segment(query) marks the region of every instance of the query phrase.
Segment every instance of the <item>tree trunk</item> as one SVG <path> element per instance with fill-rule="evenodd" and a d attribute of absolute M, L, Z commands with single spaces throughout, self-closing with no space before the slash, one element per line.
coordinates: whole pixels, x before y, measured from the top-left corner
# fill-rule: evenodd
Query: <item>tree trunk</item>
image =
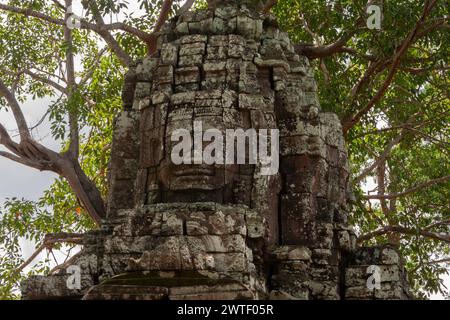
<path fill-rule="evenodd" d="M 101 194 L 94 182 L 88 177 L 82 169 L 77 160 L 73 160 L 66 154 L 59 162 L 60 175 L 64 177 L 68 182 L 73 191 L 88 213 L 98 226 L 101 226 L 102 220 L 106 215 L 104 202 L 101 196 Z"/>

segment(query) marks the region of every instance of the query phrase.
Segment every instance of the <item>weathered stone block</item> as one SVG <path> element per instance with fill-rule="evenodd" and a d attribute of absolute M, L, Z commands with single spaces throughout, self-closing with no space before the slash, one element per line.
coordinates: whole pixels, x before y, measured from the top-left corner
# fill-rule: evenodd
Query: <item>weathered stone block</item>
<path fill-rule="evenodd" d="M 162 64 L 164 64 L 176 66 L 178 61 L 178 46 L 172 43 L 166 43 L 162 45 L 161 54 L 161 60 Z"/>
<path fill-rule="evenodd" d="M 281 219 L 282 239 L 282 243 L 286 245 L 310 245 L 316 241 L 317 237 L 315 226 L 315 211 L 313 210 L 314 200 L 309 194 L 284 194 L 281 199 Z"/>
<path fill-rule="evenodd" d="M 180 68 L 176 70 L 175 75 L 175 84 L 179 84 L 194 83 L 200 81 L 200 72 L 198 67 L 188 67 L 184 68 Z"/>
<path fill-rule="evenodd" d="M 151 92 L 151 83 L 145 82 L 138 82 L 136 85 L 135 95 L 135 99 L 137 100 L 141 100 L 143 98 L 150 96 Z M 137 108 L 135 108 L 133 109 L 138 109 L 138 105 Z"/>
<path fill-rule="evenodd" d="M 179 67 L 186 67 L 197 66 L 201 66 L 203 62 L 203 56 L 201 55 L 191 55 L 187 56 L 180 56 L 179 59 Z"/>
<path fill-rule="evenodd" d="M 309 261 L 311 258 L 311 251 L 308 247 L 300 246 L 279 246 L 271 253 L 273 254 L 275 259 L 282 261 L 283 260 L 304 260 Z"/>
<path fill-rule="evenodd" d="M 203 42 L 198 42 L 194 43 L 190 43 L 181 45 L 179 53 L 180 56 L 191 56 L 198 55 L 203 56 L 205 53 L 206 48 L 206 44 Z"/>

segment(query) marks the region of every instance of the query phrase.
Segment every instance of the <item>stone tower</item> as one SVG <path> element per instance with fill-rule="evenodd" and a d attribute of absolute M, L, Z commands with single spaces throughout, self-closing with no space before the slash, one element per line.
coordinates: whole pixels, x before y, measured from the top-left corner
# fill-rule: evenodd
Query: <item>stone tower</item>
<path fill-rule="evenodd" d="M 209 9 L 184 13 L 167 23 L 159 36 L 157 52 L 137 63 L 125 77 L 123 97 L 124 110 L 116 120 L 110 171 L 110 191 L 107 216 L 101 230 L 86 233 L 83 252 L 67 264 L 78 266 L 81 273 L 81 289 L 72 290 L 67 287 L 68 274 L 64 267 L 53 275 L 33 277 L 24 283 L 22 290 L 25 299 L 59 298 L 113 299 L 405 299 L 409 295 L 400 256 L 391 248 L 356 248 L 354 233 L 348 225 L 349 172 L 346 149 L 339 119 L 335 114 L 321 111 L 312 69 L 307 58 L 296 54 L 287 34 L 280 31 L 273 16 L 259 14 L 260 1 L 217 1 L 209 1 Z M 171 153 L 176 143 L 171 138 L 175 130 L 184 129 L 193 134 L 199 121 L 204 131 L 213 128 L 225 133 L 226 129 L 278 129 L 280 150 L 279 174 L 261 175 L 261 164 L 173 164 Z M 379 267 L 381 288 L 371 290 L 367 285 L 368 267 L 372 265 Z"/>

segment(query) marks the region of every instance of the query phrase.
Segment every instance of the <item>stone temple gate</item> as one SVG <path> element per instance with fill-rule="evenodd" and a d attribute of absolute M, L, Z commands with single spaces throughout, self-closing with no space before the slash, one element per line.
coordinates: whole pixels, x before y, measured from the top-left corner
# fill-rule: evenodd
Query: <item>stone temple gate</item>
<path fill-rule="evenodd" d="M 397 252 L 389 247 L 360 248 L 355 246 L 355 235 L 348 225 L 349 170 L 346 149 L 339 119 L 335 114 L 321 111 L 312 69 L 307 58 L 296 54 L 287 34 L 280 31 L 273 16 L 258 14 L 258 1 L 218 1 L 210 1 L 209 9 L 184 13 L 167 23 L 159 36 L 157 52 L 137 63 L 125 77 L 123 100 L 124 109 L 116 121 L 110 169 L 110 194 L 108 200 L 108 214 L 101 229 L 85 234 L 83 251 L 69 264 L 79 266 L 82 287 L 71 289 L 66 285 L 69 275 L 64 267 L 49 276 L 33 276 L 22 285 L 23 299 L 310 299 L 408 299 L 408 288 L 401 260 Z M 172 133 L 181 128 L 193 131 L 193 121 L 201 121 L 204 129 L 280 129 L 280 169 L 278 175 L 262 176 L 260 165 L 176 165 L 171 161 Z M 377 289 L 367 285 L 370 265 L 378 266 L 380 285 Z"/>

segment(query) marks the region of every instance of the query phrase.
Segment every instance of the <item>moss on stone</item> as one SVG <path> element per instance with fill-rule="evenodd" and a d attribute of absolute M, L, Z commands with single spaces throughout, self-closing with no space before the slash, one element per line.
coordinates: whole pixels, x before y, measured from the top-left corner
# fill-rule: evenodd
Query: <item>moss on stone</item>
<path fill-rule="evenodd" d="M 207 286 L 211 286 L 221 284 L 229 284 L 235 282 L 233 279 L 215 279 L 202 275 L 195 271 L 185 271 L 175 272 L 175 277 L 161 277 L 160 272 L 154 271 L 155 272 L 137 273 L 128 273 L 119 275 L 107 280 L 102 283 L 104 285 L 123 285 L 146 286 L 173 287 L 196 286 L 204 285 Z"/>

